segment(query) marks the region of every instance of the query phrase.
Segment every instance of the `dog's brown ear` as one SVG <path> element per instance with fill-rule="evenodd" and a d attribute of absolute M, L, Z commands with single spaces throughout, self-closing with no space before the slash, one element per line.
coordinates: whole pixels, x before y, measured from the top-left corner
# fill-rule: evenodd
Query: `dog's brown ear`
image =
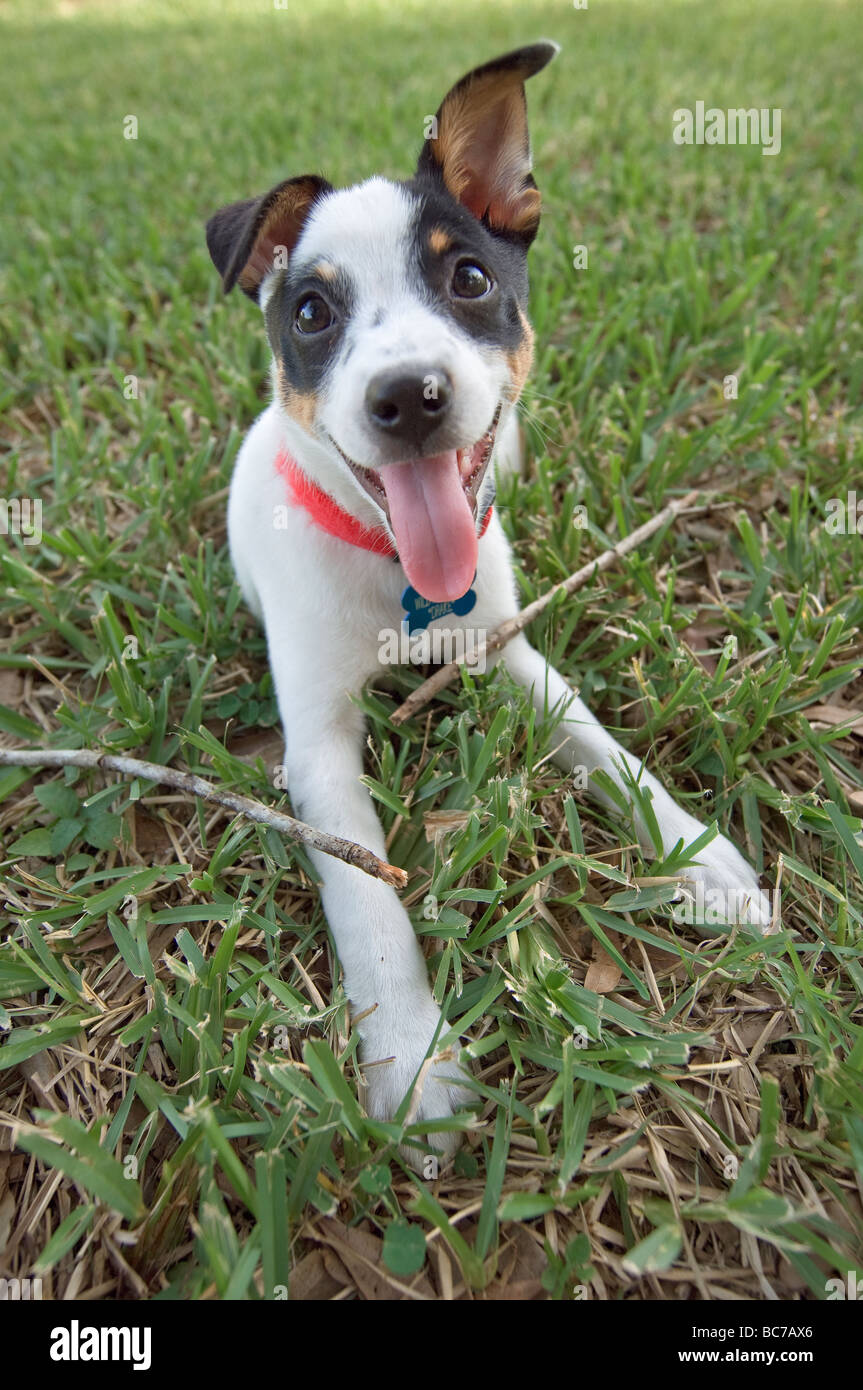
<path fill-rule="evenodd" d="M 238 282 L 242 290 L 256 301 L 261 283 L 269 272 L 282 267 L 296 244 L 312 205 L 325 194 L 334 191 L 329 183 L 315 175 L 305 175 L 281 183 L 261 197 L 232 204 L 216 212 L 206 224 L 206 239 L 211 258 L 222 276 L 223 288 L 226 293 Z"/>
<path fill-rule="evenodd" d="M 560 51 L 556 43 L 544 41 L 514 51 L 473 70 L 452 88 L 441 105 L 420 156 L 416 175 L 439 175 L 451 194 L 490 229 L 529 245 L 537 231 L 540 214 L 540 195 L 533 180 L 524 82 L 539 71 Z"/>

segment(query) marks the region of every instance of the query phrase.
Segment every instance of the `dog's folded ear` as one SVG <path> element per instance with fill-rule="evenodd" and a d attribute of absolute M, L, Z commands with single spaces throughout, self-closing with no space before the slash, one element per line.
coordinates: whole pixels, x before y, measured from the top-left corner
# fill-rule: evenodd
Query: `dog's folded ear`
<path fill-rule="evenodd" d="M 558 45 L 547 40 L 513 51 L 470 72 L 457 83 L 444 99 L 419 159 L 416 175 L 441 177 L 450 194 L 493 231 L 529 245 L 535 237 L 540 217 L 540 195 L 531 174 L 531 157 L 524 82 L 543 69 L 559 50 Z"/>
<path fill-rule="evenodd" d="M 246 294 L 257 301 L 261 283 L 270 272 L 284 267 L 299 237 L 306 219 L 314 203 L 325 194 L 334 191 L 329 183 L 315 175 L 304 175 L 281 183 L 259 198 L 231 204 L 216 212 L 206 224 L 206 239 L 211 258 L 222 276 L 223 288 L 226 294 L 237 282 Z"/>

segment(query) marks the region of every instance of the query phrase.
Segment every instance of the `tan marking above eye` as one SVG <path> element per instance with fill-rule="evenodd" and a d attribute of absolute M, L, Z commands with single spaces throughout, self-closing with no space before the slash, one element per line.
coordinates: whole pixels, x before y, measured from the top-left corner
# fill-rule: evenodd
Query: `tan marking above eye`
<path fill-rule="evenodd" d="M 321 262 L 313 267 L 313 274 L 323 281 L 331 283 L 335 281 L 337 273 L 336 269 L 330 262 Z"/>
<path fill-rule="evenodd" d="M 429 245 L 432 252 L 438 255 L 443 255 L 451 247 L 451 241 L 449 235 L 441 228 L 434 228 L 429 235 Z"/>

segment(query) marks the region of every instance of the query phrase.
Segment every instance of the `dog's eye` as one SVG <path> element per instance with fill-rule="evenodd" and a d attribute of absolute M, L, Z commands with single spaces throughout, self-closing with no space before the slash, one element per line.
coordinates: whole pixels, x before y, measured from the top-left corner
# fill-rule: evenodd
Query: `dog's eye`
<path fill-rule="evenodd" d="M 301 302 L 296 311 L 295 326 L 300 333 L 307 334 L 318 333 L 329 327 L 333 320 L 333 316 L 329 307 L 321 296 L 316 294 L 311 294 Z"/>
<path fill-rule="evenodd" d="M 463 262 L 456 267 L 452 281 L 452 291 L 457 297 L 474 299 L 481 297 L 489 292 L 492 286 L 492 282 L 488 274 L 480 265 L 470 262 Z"/>

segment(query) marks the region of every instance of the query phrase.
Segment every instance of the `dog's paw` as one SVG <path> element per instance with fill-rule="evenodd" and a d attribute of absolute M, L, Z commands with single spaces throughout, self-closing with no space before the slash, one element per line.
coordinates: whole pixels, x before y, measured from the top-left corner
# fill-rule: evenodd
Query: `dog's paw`
<path fill-rule="evenodd" d="M 690 925 L 706 936 L 721 934 L 737 923 L 760 933 L 769 932 L 773 919 L 769 893 L 761 888 L 758 877 L 739 851 L 726 837 L 719 836 L 697 854 L 696 862 L 681 870 L 680 896 L 673 910 L 674 920 L 683 925 Z"/>
<path fill-rule="evenodd" d="M 364 1042 L 363 1055 L 367 1062 L 363 1073 L 366 1087 L 365 1102 L 368 1115 L 389 1121 L 395 1116 L 406 1096 L 411 1093 L 405 1122 L 411 1124 L 450 1117 L 472 1099 L 472 1093 L 463 1085 L 467 1073 L 460 1063 L 457 1048 L 439 1049 L 427 1056 L 436 1025 L 435 1019 L 430 1028 L 424 1027 L 393 1037 L 377 1036 Z M 460 1131 L 433 1131 L 422 1136 L 422 1141 L 434 1150 L 440 1161 L 446 1162 L 454 1155 L 463 1137 Z M 424 1172 L 427 1156 L 423 1149 L 407 1141 L 400 1147 L 403 1156 L 417 1171 Z"/>
<path fill-rule="evenodd" d="M 472 1092 L 462 1085 L 466 1073 L 459 1062 L 459 1054 L 452 1049 L 446 1049 L 427 1059 L 425 1065 L 428 1069 L 425 1075 L 421 1074 L 414 1091 L 407 1120 L 412 1123 L 451 1117 L 472 1100 Z M 462 1131 L 439 1131 L 422 1134 L 421 1142 L 433 1149 L 440 1163 L 448 1163 L 460 1146 L 464 1137 Z M 411 1166 L 424 1175 L 428 1174 L 428 1155 L 422 1147 L 407 1140 L 400 1147 L 401 1154 Z"/>

